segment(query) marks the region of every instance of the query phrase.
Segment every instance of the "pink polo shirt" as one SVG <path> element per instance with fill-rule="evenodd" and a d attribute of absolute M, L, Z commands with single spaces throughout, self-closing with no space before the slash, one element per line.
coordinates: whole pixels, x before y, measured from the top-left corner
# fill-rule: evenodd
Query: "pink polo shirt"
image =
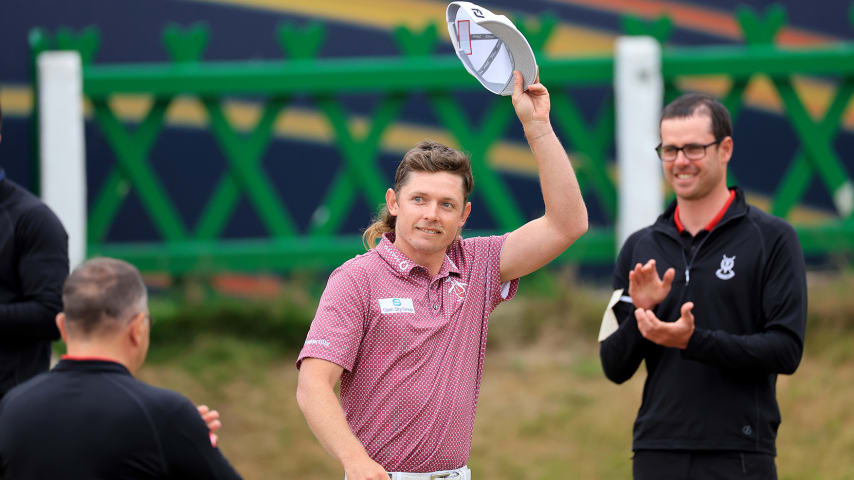
<path fill-rule="evenodd" d="M 501 285 L 499 269 L 501 249 L 506 236 L 460 238 L 449 247 L 440 272 L 432 278 L 425 268 L 415 264 L 393 245 L 394 234 L 386 234 L 377 247 L 346 262 L 331 274 L 297 363 L 297 369 L 306 356 L 324 359 L 344 367 L 339 394 L 348 423 L 371 457 L 389 471 L 426 472 L 458 468 L 468 461 L 487 338 L 488 316 L 499 303 L 515 296 L 518 279 Z"/>

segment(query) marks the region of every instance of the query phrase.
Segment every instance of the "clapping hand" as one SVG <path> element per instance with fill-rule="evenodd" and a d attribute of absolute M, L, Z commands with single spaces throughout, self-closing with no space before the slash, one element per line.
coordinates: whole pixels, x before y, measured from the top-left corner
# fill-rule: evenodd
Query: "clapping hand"
<path fill-rule="evenodd" d="M 694 331 L 695 326 L 692 311 L 694 305 L 693 302 L 686 302 L 681 308 L 681 316 L 676 322 L 663 322 L 657 318 L 651 310 L 646 310 L 639 308 L 635 310 L 635 316 L 637 320 L 639 329 L 643 337 L 661 346 L 685 349 L 687 346 Z"/>
<path fill-rule="evenodd" d="M 629 295 L 632 299 L 633 304 L 638 308 L 647 310 L 654 308 L 665 299 L 670 290 L 672 282 L 675 276 L 675 271 L 672 267 L 667 270 L 662 278 L 660 278 L 656 269 L 656 263 L 655 259 L 651 259 L 644 265 L 637 263 L 634 269 L 629 272 Z"/>

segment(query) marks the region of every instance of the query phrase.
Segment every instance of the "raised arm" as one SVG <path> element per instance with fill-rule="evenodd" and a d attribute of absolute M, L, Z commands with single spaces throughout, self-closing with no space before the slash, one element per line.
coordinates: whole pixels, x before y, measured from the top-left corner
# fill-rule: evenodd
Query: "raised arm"
<path fill-rule="evenodd" d="M 509 234 L 502 249 L 500 263 L 500 274 L 502 282 L 521 277 L 542 267 L 562 253 L 588 229 L 587 211 L 574 172 L 567 155 L 553 130 L 549 119 L 550 103 L 548 90 L 538 81 L 529 86 L 527 91 L 522 91 L 522 76 L 517 70 L 514 74 L 514 90 L 512 101 L 537 164 L 545 209 L 543 216 L 529 222 Z"/>
<path fill-rule="evenodd" d="M 381 465 L 372 460 L 363 446 L 350 429 L 343 410 L 334 392 L 334 388 L 343 373 L 343 368 L 336 364 L 319 358 L 305 358 L 301 365 L 298 380 L 297 401 L 311 430 L 324 448 L 340 461 L 344 468 L 348 480 L 388 480 L 388 475 Z"/>

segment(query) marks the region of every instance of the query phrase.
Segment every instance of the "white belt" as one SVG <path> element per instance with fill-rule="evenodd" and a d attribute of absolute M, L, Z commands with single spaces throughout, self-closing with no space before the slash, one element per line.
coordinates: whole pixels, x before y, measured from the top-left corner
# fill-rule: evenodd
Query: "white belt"
<path fill-rule="evenodd" d="M 453 470 L 447 470 L 425 473 L 393 472 L 388 473 L 390 480 L 471 480 L 471 470 L 465 466 L 461 467 L 461 468 Z M 344 479 L 347 480 L 346 474 Z"/>
<path fill-rule="evenodd" d="M 454 470 L 446 470 L 427 473 L 389 472 L 390 480 L 471 480 L 471 474 L 470 469 L 465 466 Z"/>

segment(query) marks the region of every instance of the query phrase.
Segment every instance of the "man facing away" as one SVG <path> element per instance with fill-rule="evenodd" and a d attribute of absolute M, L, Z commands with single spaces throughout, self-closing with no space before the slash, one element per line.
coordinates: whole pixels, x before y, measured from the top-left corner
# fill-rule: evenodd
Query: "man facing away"
<path fill-rule="evenodd" d="M 661 144 L 658 149 L 666 179 L 677 197 L 653 225 L 632 234 L 621 249 L 614 272 L 614 288 L 628 293 L 613 309 L 620 326 L 601 343 L 600 355 L 606 377 L 619 384 L 629 379 L 644 360 L 647 371 L 642 403 L 634 425 L 633 468 L 635 479 L 776 479 L 775 440 L 781 417 L 775 395 L 777 374 L 793 374 L 799 363 L 803 350 L 807 301 L 804 258 L 797 236 L 789 224 L 746 203 L 740 188 L 727 188 L 727 166 L 733 151 L 732 127 L 728 110 L 711 96 L 687 93 L 665 107 L 660 124 Z"/>
<path fill-rule="evenodd" d="M 131 376 L 142 366 L 148 350 L 151 321 L 147 304 L 146 288 L 137 269 L 126 262 L 108 258 L 96 258 L 83 263 L 67 279 L 63 289 L 64 311 L 57 316 L 56 323 L 69 351 L 54 368 L 14 388 L 0 403 L 0 478 L 11 479 L 235 479 L 240 478 L 215 446 L 216 436 L 211 432 L 219 428 L 218 413 L 203 406 L 197 410 L 189 400 L 177 393 L 147 385 Z"/>
<path fill-rule="evenodd" d="M 394 187 L 386 191 L 386 206 L 379 221 L 364 232 L 368 246 L 380 238 L 379 245 L 343 264 L 331 274 L 296 367 L 300 368 L 297 400 L 312 431 L 324 447 L 341 462 L 348 480 L 453 478 L 469 479 L 468 460 L 484 355 L 489 313 L 501 302 L 514 296 L 520 277 L 538 269 L 557 257 L 587 230 L 587 214 L 572 167 L 549 121 L 549 92 L 538 81 L 522 92 L 520 73 L 514 72 L 513 104 L 537 162 L 546 214 L 503 236 L 461 239 L 460 234 L 472 207 L 468 201 L 473 185 L 470 162 L 462 153 L 435 142 L 423 142 L 405 155 L 395 174 Z M 340 402 L 333 389 L 341 380 Z"/>
<path fill-rule="evenodd" d="M 58 218 L 40 199 L 6 177 L 5 171 L 0 167 L 0 399 L 14 386 L 48 369 L 50 360 L 50 343 L 60 337 L 55 322 L 56 314 L 62 309 L 61 290 L 69 270 L 68 237 Z M 0 111 L 0 126 L 2 126 L 2 111 Z"/>

